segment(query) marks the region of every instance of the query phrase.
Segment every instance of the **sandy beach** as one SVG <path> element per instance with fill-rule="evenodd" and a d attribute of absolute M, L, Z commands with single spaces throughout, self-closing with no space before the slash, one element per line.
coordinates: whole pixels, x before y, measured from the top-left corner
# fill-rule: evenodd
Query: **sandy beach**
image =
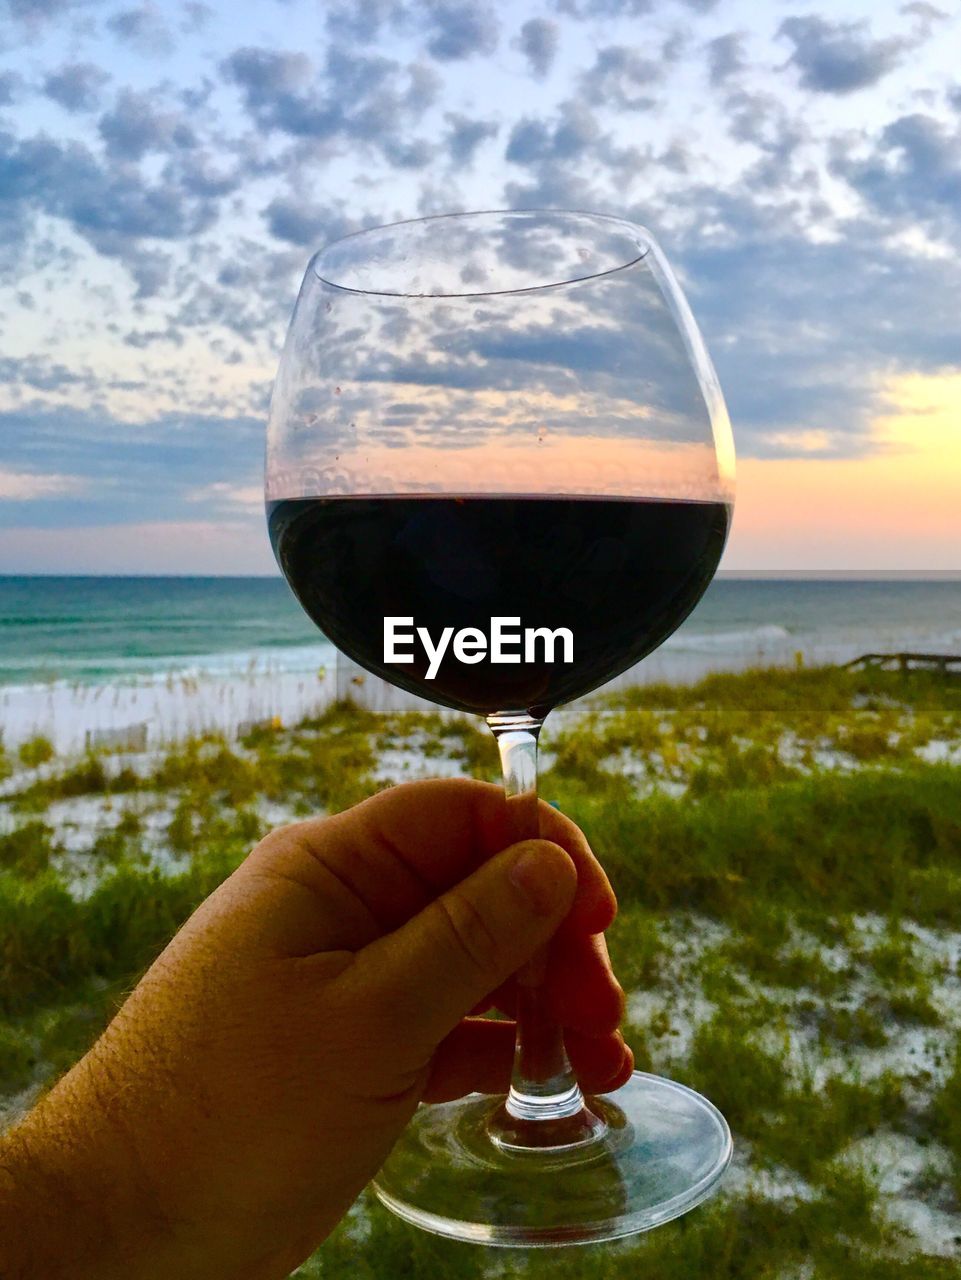
<path fill-rule="evenodd" d="M 692 1227 L 709 1257 L 733 1223 L 764 1222 L 769 1255 L 790 1262 L 784 1223 L 823 1213 L 869 1258 L 902 1268 L 883 1275 L 941 1277 L 957 1261 L 961 1227 L 961 1149 L 954 1117 L 961 1093 L 961 922 L 956 868 L 961 842 L 961 680 L 806 668 L 729 673 L 674 686 L 628 682 L 559 712 L 544 732 L 542 790 L 585 828 L 622 901 L 609 944 L 628 997 L 627 1035 L 641 1066 L 694 1085 L 716 1101 L 732 1121 L 737 1155 L 723 1193 Z M 265 682 L 232 710 L 262 717 L 234 732 L 125 751 L 8 751 L 0 804 L 0 971 L 0 1112 L 12 1120 L 94 1034 L 133 975 L 161 948 L 174 922 L 207 894 L 268 828 L 308 814 L 337 810 L 384 786 L 421 776 L 498 776 L 491 737 L 477 720 L 408 707 L 377 710 L 334 696 L 364 689 L 348 671 L 325 673 L 316 686 Z M 298 1276 L 345 1275 L 355 1233 L 404 1231 L 363 1200 L 337 1235 Z M 701 1274 L 685 1253 L 660 1256 L 654 1235 L 650 1263 L 667 1280 Z M 208 692 L 163 689 L 167 709 L 196 707 Z M 282 724 L 278 704 L 292 717 L 308 694 L 315 702 L 308 717 Z M 432 1241 L 431 1267 L 444 1274 L 446 1245 Z M 116 713 L 144 712 L 146 701 L 117 702 Z M 757 1236 L 744 1236 L 743 1249 L 760 1249 Z"/>
<path fill-rule="evenodd" d="M 637 1267 L 661 1280 L 716 1280 L 712 1260 L 733 1249 L 752 1275 L 946 1280 L 961 1253 L 961 970 L 961 675 L 847 669 L 842 665 L 870 650 L 960 651 L 961 585 L 955 581 L 840 582 L 720 581 L 686 623 L 652 655 L 588 696 L 552 711 L 541 737 L 541 793 L 583 826 L 621 900 L 609 948 L 628 997 L 626 1033 L 640 1067 L 692 1085 L 718 1104 L 734 1129 L 736 1156 L 722 1194 L 679 1234 L 638 1244 Z M 9 616 L 0 651 L 0 1116 L 12 1121 L 87 1045 L 184 918 L 274 826 L 341 810 L 383 788 L 421 777 L 500 777 L 493 739 L 480 717 L 464 716 L 397 689 L 355 665 L 318 636 L 279 581 L 273 580 L 26 579 L 4 584 Z M 365 1199 L 296 1280 L 346 1280 L 355 1273 L 355 1239 L 378 1233 L 370 1280 L 403 1274 L 462 1275 L 443 1245 L 428 1241 L 408 1267 L 406 1230 Z M 608 1253 L 598 1251 L 569 1280 L 603 1280 Z M 850 1241 L 839 1267 L 833 1241 Z M 500 1272 L 526 1280 L 536 1267 Z"/>

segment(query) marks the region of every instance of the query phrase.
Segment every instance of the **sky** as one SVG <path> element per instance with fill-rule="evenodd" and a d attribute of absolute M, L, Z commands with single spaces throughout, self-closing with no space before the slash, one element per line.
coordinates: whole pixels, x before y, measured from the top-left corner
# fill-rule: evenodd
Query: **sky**
<path fill-rule="evenodd" d="M 98 0 L 0 0 L 0 573 L 275 573 L 262 515 L 263 441 L 270 391 L 293 302 L 310 254 L 341 234 L 394 220 L 477 208 L 574 208 L 619 215 L 649 226 L 671 260 L 701 327 L 727 399 L 738 453 L 737 507 L 724 570 L 961 569 L 961 16 L 954 5 L 878 0 L 416 0 L 102 3 Z"/>

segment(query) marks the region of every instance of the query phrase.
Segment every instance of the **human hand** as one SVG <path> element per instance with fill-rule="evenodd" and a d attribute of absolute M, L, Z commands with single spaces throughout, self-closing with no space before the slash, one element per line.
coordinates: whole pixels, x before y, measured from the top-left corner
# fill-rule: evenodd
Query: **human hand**
<path fill-rule="evenodd" d="M 2 1275 L 96 1277 L 262 1278 L 286 1276 L 329 1232 L 380 1166 L 419 1102 L 507 1089 L 513 1053 L 514 1024 L 465 1016 L 494 1002 L 510 1008 L 513 973 L 552 937 L 546 983 L 576 1073 L 587 1091 L 610 1090 L 628 1079 L 633 1059 L 616 1030 L 623 1004 L 600 934 L 612 920 L 616 904 L 606 878 L 576 826 L 546 804 L 539 809 L 543 839 L 505 848 L 510 837 L 503 791 L 486 783 L 453 780 L 397 786 L 340 815 L 292 825 L 270 834 L 189 920 L 141 981 L 97 1044 L 0 1148 L 0 1240 L 4 1204 L 35 1232 L 18 1272 L 15 1258 Z M 59 1211 L 46 1219 L 38 1197 Z"/>

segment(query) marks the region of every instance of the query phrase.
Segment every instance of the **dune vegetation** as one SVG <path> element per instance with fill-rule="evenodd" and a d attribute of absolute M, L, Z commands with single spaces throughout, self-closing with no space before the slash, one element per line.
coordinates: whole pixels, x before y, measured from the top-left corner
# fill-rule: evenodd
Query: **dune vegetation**
<path fill-rule="evenodd" d="M 736 1156 L 721 1195 L 685 1218 L 628 1243 L 528 1254 L 450 1244 L 407 1228 L 365 1196 L 330 1240 L 295 1274 L 302 1279 L 507 1276 L 612 1277 L 635 1273 L 657 1280 L 931 1280 L 956 1276 L 961 1252 L 961 678 L 823 669 L 710 677 L 692 688 L 646 687 L 608 693 L 557 714 L 544 731 L 542 793 L 583 826 L 617 889 L 622 909 L 609 937 L 616 968 L 630 994 L 627 1033 L 641 1068 L 662 1072 L 704 1091 L 725 1111 L 735 1135 Z M 444 773 L 496 778 L 496 756 L 484 726 L 466 719 L 421 713 L 381 716 L 341 702 L 294 727 L 266 725 L 233 742 L 212 735 L 153 753 L 58 759 L 42 738 L 0 758 L 0 1106 L 8 1124 L 92 1042 L 132 983 L 194 906 L 234 867 L 264 830 L 296 816 L 340 809 L 392 782 Z"/>

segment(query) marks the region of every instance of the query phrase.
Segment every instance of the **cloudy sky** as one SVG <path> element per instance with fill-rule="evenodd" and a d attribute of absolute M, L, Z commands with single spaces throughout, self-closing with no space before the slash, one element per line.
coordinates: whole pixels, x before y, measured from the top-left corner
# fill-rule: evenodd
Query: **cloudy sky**
<path fill-rule="evenodd" d="M 264 415 L 290 309 L 310 252 L 343 232 L 419 214 L 496 207 L 570 207 L 624 215 L 651 227 L 675 265 L 706 338 L 727 396 L 739 455 L 738 508 L 725 568 L 961 568 L 961 22 L 955 5 L 876 0 L 416 0 L 154 1 L 0 0 L 0 572 L 272 572 L 261 503 Z"/>

